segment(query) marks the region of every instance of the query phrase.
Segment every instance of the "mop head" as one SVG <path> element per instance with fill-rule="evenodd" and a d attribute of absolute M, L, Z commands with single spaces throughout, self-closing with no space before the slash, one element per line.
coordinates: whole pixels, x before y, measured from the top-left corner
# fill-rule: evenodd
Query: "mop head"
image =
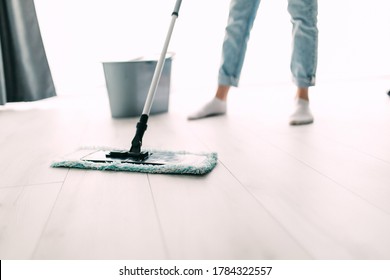
<path fill-rule="evenodd" d="M 52 163 L 51 167 L 58 168 L 56 167 L 86 169 L 112 171 L 119 171 L 168 174 L 182 174 L 203 175 L 209 173 L 217 164 L 217 153 L 193 153 L 182 151 L 169 151 L 153 149 L 144 149 L 151 154 L 149 158 L 143 162 L 134 162 L 117 159 L 107 159 L 105 155 L 110 151 L 119 149 L 103 147 L 84 147 L 69 155 Z"/>

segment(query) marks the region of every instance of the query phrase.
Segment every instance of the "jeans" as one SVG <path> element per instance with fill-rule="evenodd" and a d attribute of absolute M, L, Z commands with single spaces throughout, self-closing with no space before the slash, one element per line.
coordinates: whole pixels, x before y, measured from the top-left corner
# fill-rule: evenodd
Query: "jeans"
<path fill-rule="evenodd" d="M 315 79 L 317 64 L 318 34 L 317 23 L 317 15 L 318 11 L 317 0 L 288 0 L 288 8 L 293 26 L 292 37 L 292 53 L 290 67 L 294 84 L 298 87 L 307 87 L 315 85 Z M 255 19 L 260 2 L 260 0 L 231 0 L 229 16 L 224 40 L 223 44 L 221 65 L 219 71 L 218 81 L 219 85 L 238 86 L 240 75 L 244 60 L 250 33 Z"/>

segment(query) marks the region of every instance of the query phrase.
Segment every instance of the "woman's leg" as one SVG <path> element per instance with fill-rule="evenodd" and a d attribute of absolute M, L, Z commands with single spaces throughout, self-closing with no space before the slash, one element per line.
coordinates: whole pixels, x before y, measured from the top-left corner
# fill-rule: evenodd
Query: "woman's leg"
<path fill-rule="evenodd" d="M 315 82 L 317 63 L 318 37 L 317 21 L 318 7 L 317 0 L 288 0 L 288 10 L 291 16 L 291 21 L 293 25 L 292 40 L 291 72 L 292 74 L 293 80 L 297 87 L 296 97 L 297 101 L 295 111 L 290 118 L 290 124 L 295 125 L 313 123 L 313 117 L 309 108 L 309 87 L 314 86 Z"/>
<path fill-rule="evenodd" d="M 223 44 L 221 63 L 219 71 L 218 83 L 219 85 L 238 86 L 240 76 L 247 48 L 247 43 L 249 39 L 251 30 L 256 16 L 260 0 L 231 0 L 228 23 L 225 30 L 225 36 Z"/>
<path fill-rule="evenodd" d="M 244 60 L 251 29 L 259 6 L 260 0 L 231 0 L 228 22 L 225 31 L 225 37 L 223 43 L 221 63 L 218 78 L 218 86 L 214 98 L 195 112 L 189 115 L 188 119 L 192 120 L 206 117 L 214 115 L 218 115 L 226 113 L 226 102 L 229 90 L 231 86 L 238 86 L 240 76 Z"/>

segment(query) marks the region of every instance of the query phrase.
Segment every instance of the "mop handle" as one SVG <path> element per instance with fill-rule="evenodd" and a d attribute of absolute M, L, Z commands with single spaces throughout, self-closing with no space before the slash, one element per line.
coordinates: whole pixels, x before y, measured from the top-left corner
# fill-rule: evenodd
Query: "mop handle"
<path fill-rule="evenodd" d="M 176 4 L 175 5 L 174 10 L 172 14 L 173 15 L 175 14 L 178 18 L 179 9 L 180 11 L 181 2 L 182 2 L 181 0 L 177 0 Z"/>
<path fill-rule="evenodd" d="M 170 40 L 172 34 L 176 19 L 177 19 L 180 7 L 182 0 L 177 0 L 175 6 L 167 35 L 162 51 L 155 70 L 150 87 L 148 92 L 146 101 L 143 110 L 142 114 L 145 115 L 149 115 L 153 102 L 156 91 L 161 75 L 162 71 L 165 61 L 166 55 Z"/>

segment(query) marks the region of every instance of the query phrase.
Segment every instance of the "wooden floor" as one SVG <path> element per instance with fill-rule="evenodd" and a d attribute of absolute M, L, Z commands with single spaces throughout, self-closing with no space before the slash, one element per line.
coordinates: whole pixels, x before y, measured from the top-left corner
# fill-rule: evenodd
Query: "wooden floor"
<path fill-rule="evenodd" d="M 86 145 L 101 145 L 128 148 L 137 119 L 112 119 L 105 94 L 92 94 L 61 97 L 27 104 L 10 104 L 0 107 L 0 259 L 390 259 L 390 100 L 385 91 L 390 88 L 390 79 L 368 79 L 335 82 L 321 82 L 312 91 L 312 111 L 316 117 L 313 125 L 292 128 L 286 123 L 292 107 L 292 86 L 284 85 L 247 87 L 233 90 L 229 103 L 229 113 L 225 116 L 190 122 L 186 120 L 187 111 L 204 101 L 210 94 L 194 91 L 172 92 L 169 113 L 151 117 L 144 139 L 144 147 L 197 151 L 217 151 L 219 158 L 218 166 L 204 177 L 58 169 L 49 168 L 51 161 Z"/>

